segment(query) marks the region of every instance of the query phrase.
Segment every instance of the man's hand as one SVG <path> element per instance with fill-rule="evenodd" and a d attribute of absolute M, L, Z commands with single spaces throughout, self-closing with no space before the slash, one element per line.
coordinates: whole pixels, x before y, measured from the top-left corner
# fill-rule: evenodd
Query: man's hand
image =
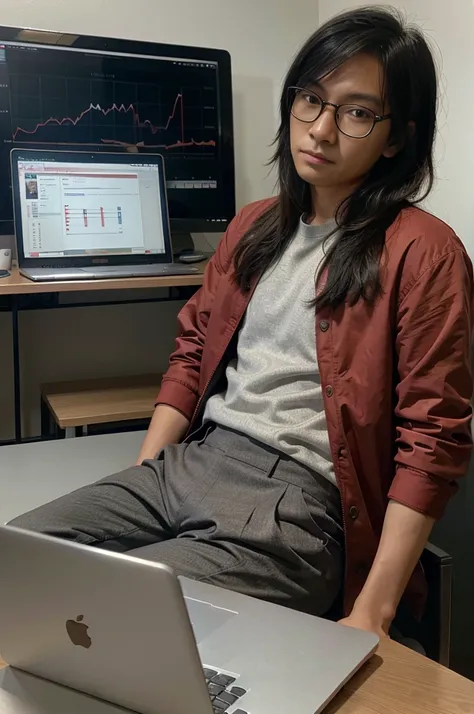
<path fill-rule="evenodd" d="M 349 616 L 339 621 L 339 624 L 350 627 L 375 633 L 377 635 L 382 639 L 389 637 L 387 624 L 382 624 L 379 618 L 371 617 L 368 613 L 356 612 L 353 610 Z"/>
<path fill-rule="evenodd" d="M 185 416 L 172 407 L 165 405 L 158 405 L 156 408 L 143 443 L 136 463 L 139 465 L 145 460 L 150 459 L 154 459 L 160 451 L 170 444 L 179 443 L 184 437 L 189 426 L 189 421 Z"/>
<path fill-rule="evenodd" d="M 339 622 L 345 625 L 374 632 L 381 637 L 387 637 L 401 598 L 413 570 L 425 546 L 434 523 L 433 519 L 396 502 L 390 502 L 386 512 L 381 539 L 375 559 L 365 584 L 349 616 Z"/>

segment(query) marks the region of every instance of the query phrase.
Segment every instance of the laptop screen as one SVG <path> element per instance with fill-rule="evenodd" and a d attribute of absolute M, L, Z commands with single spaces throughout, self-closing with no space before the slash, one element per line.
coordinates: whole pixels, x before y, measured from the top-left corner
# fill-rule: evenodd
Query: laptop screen
<path fill-rule="evenodd" d="M 61 258 L 74 257 L 166 254 L 162 212 L 159 166 L 154 164 L 117 163 L 50 161 L 42 158 L 38 160 L 18 160 L 18 177 L 24 256 L 29 259 Z"/>

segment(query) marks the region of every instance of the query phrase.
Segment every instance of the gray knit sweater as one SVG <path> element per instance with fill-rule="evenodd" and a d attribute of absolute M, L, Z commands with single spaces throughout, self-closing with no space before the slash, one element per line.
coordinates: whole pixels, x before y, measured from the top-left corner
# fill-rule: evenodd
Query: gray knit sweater
<path fill-rule="evenodd" d="M 334 223 L 313 227 L 301 221 L 299 229 L 277 265 L 268 270 L 260 281 L 249 304 L 238 339 L 237 356 L 227 367 L 227 390 L 210 398 L 206 407 L 204 419 L 238 431 L 274 448 L 318 472 L 336 484 L 330 450 L 316 350 L 316 327 L 315 310 L 311 303 L 315 296 L 315 276 L 323 255 L 323 241 L 335 227 Z"/>

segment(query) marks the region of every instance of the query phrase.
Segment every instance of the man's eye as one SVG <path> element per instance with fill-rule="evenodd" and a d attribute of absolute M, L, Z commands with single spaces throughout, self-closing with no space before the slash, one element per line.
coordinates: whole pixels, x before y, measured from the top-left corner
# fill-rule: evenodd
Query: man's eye
<path fill-rule="evenodd" d="M 359 107 L 347 107 L 345 113 L 347 115 L 351 118 L 357 120 L 367 120 L 372 119 L 373 115 L 369 110 Z"/>
<path fill-rule="evenodd" d="M 303 97 L 304 101 L 309 104 L 319 106 L 321 103 L 318 97 L 315 96 L 310 94 L 304 94 Z"/>

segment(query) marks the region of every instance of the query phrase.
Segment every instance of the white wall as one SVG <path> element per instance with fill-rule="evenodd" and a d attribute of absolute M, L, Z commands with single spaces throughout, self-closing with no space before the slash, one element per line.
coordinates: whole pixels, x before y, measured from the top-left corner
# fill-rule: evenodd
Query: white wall
<path fill-rule="evenodd" d="M 63 31 L 224 48 L 230 51 L 233 60 L 236 152 L 237 199 L 239 205 L 273 193 L 273 180 L 264 164 L 268 160 L 276 123 L 276 110 L 280 81 L 292 57 L 305 37 L 318 26 L 318 6 L 316 0 L 226 0 L 80 0 L 0 0 L 0 23 Z M 21 337 L 23 354 L 24 402 L 28 430 L 37 431 L 38 386 L 42 381 L 145 372 L 164 368 L 173 342 L 176 306 L 140 305 L 51 312 L 33 312 L 21 315 Z M 0 388 L 0 439 L 12 436 L 10 386 L 11 345 L 8 336 L 10 315 L 0 312 L 0 371 L 3 381 Z"/>
<path fill-rule="evenodd" d="M 396 0 L 392 4 L 403 11 L 410 20 L 419 23 L 431 42 L 440 71 L 441 89 L 439 116 L 439 135 L 436 152 L 438 181 L 427 207 L 455 228 L 473 257 L 474 253 L 474 203 L 472 195 L 474 168 L 474 146 L 471 117 L 474 113 L 474 95 L 472 91 L 472 71 L 474 67 L 474 2 L 470 0 Z M 372 0 L 319 0 L 320 22 L 343 10 L 363 5 L 391 4 L 376 2 Z"/>

